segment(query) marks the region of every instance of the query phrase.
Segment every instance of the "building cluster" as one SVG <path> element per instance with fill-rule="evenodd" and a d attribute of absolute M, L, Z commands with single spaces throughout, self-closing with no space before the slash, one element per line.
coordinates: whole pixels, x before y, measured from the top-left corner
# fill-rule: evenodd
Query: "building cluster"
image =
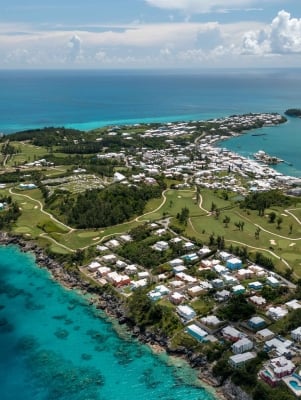
<path fill-rule="evenodd" d="M 121 259 L 114 250 L 133 239 L 128 235 L 121 235 L 98 246 L 99 256 L 86 267 L 92 277 L 102 284 L 110 283 L 118 289 L 124 296 L 130 296 L 133 291 L 141 287 L 146 288 L 149 297 L 153 302 L 168 301 L 174 307 L 174 311 L 183 323 L 185 332 L 202 343 L 224 341 L 230 342 L 232 355 L 229 356 L 229 364 L 234 368 L 241 368 L 248 362 L 255 358 L 259 350 L 265 350 L 269 355 L 269 359 L 263 366 L 259 373 L 258 377 L 274 387 L 282 380 L 292 389 L 292 381 L 301 382 L 301 378 L 296 372 L 297 364 L 293 362 L 293 358 L 300 354 L 301 326 L 291 331 L 290 340 L 279 336 L 269 327 L 276 321 L 284 317 L 290 312 L 301 307 L 301 303 L 296 298 L 282 305 L 276 305 L 266 300 L 261 292 L 265 286 L 275 289 L 288 284 L 283 278 L 255 264 L 243 265 L 242 260 L 226 251 L 219 251 L 213 257 L 210 249 L 206 247 L 201 248 L 192 242 L 178 236 L 173 237 L 167 240 L 160 240 L 160 236 L 166 233 L 165 229 L 154 223 L 149 225 L 153 228 L 152 235 L 159 237 L 152 248 L 160 252 L 167 251 L 173 242 L 180 244 L 187 250 L 183 256 L 171 259 L 166 263 L 169 267 L 165 273 L 154 274 L 152 269 L 148 270 L 137 264 L 133 264 L 128 260 Z M 246 321 L 233 324 L 220 320 L 214 311 L 230 298 L 242 294 L 255 307 L 256 313 Z M 195 301 L 204 297 L 213 299 L 215 305 L 207 312 L 202 315 L 194 305 Z M 191 265 L 197 268 L 197 272 L 210 271 L 214 273 L 210 279 L 199 278 L 197 274 L 191 272 Z"/>

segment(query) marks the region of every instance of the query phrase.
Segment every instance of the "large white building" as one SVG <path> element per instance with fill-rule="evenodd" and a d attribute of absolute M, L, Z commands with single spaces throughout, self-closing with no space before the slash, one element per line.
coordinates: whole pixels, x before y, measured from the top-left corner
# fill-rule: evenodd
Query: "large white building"
<path fill-rule="evenodd" d="M 233 353 L 238 354 L 243 353 L 253 348 L 253 342 L 247 338 L 243 338 L 239 340 L 232 345 L 232 349 Z"/>

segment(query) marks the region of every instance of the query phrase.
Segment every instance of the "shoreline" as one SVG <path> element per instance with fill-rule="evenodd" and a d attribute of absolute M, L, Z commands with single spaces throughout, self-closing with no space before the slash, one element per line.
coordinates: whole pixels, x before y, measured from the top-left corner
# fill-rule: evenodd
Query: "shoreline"
<path fill-rule="evenodd" d="M 101 294 L 89 291 L 89 283 L 84 281 L 79 281 L 78 278 L 73 276 L 63 269 L 63 265 L 53 259 L 44 252 L 43 248 L 39 247 L 33 240 L 26 240 L 23 236 L 11 235 L 6 232 L 0 232 L 0 246 L 16 246 L 22 253 L 31 253 L 35 258 L 35 264 L 41 268 L 46 268 L 51 275 L 52 279 L 68 290 L 77 290 L 80 296 L 91 295 L 87 300 L 91 306 L 93 305 L 98 309 L 102 310 L 113 325 L 117 334 L 122 338 L 121 332 L 115 327 L 120 326 L 127 326 L 123 333 L 128 333 L 130 339 L 135 339 L 141 344 L 147 345 L 152 353 L 157 356 L 166 355 L 171 360 L 184 362 L 187 366 L 196 372 L 196 378 L 201 387 L 217 400 L 232 400 L 232 396 L 227 396 L 224 390 L 224 385 L 219 385 L 207 370 L 206 375 L 202 376 L 204 371 L 200 371 L 200 364 L 204 364 L 198 355 L 190 354 L 187 349 L 177 349 L 173 351 L 168 347 L 167 338 L 164 338 L 151 332 L 143 332 L 136 326 L 132 326 L 124 313 L 123 306 L 123 302 L 112 295 L 105 292 Z"/>

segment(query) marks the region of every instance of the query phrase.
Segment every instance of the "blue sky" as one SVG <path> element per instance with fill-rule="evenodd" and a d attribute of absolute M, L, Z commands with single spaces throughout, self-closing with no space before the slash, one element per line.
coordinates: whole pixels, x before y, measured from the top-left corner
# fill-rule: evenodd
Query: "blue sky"
<path fill-rule="evenodd" d="M 244 67 L 301 67 L 301 0 L 96 0 L 0 0 L 0 68 L 127 68 L 199 68 Z"/>

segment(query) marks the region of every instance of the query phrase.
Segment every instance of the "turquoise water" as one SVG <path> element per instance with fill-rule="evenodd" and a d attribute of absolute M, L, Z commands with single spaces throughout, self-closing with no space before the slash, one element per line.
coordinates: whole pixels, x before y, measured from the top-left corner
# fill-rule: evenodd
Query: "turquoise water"
<path fill-rule="evenodd" d="M 301 391 L 301 386 L 298 384 L 299 383 L 293 380 L 292 380 L 290 381 L 289 382 L 290 386 L 295 390 L 299 391 L 300 389 Z"/>
<path fill-rule="evenodd" d="M 173 360 L 164 355 L 154 355 L 149 348 L 130 339 L 125 331 L 117 334 L 111 322 L 106 319 L 102 313 L 89 305 L 87 299 L 72 291 L 66 290 L 52 280 L 48 272 L 37 267 L 31 254 L 20 253 L 16 247 L 0 247 L 0 374 L 1 400 L 109 400 L 140 400 L 147 399 L 176 400 L 209 400 L 213 397 L 197 384 L 195 372 L 178 360 Z"/>
<path fill-rule="evenodd" d="M 277 170 L 277 171 L 287 175 L 301 177 L 301 118 L 289 118 L 287 123 L 272 127 L 267 127 L 241 135 L 219 143 L 219 146 L 225 147 L 246 157 L 253 158 L 253 154 L 259 150 L 263 150 L 272 155 L 283 159 L 285 162 L 272 167 Z M 261 136 L 251 136 L 255 133 L 264 134 Z"/>

